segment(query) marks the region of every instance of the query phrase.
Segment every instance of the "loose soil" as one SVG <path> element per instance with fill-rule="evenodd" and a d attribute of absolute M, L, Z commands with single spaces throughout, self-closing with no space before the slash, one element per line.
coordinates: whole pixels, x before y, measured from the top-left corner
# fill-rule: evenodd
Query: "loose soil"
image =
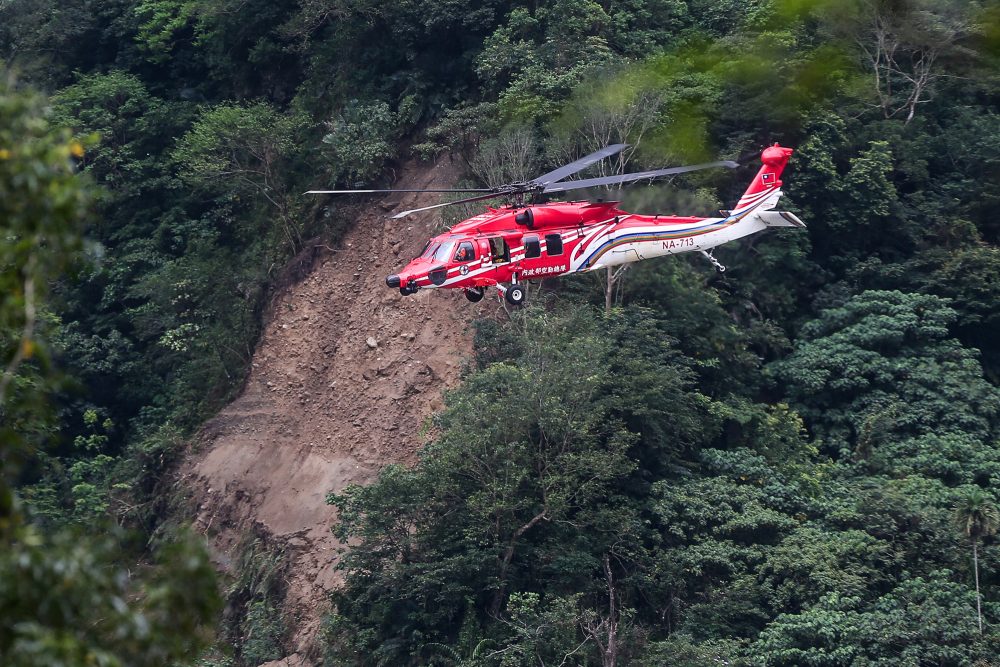
<path fill-rule="evenodd" d="M 328 609 L 328 592 L 339 583 L 334 567 L 340 545 L 330 532 L 336 514 L 325 502 L 326 493 L 372 480 L 380 468 L 392 462 L 413 463 L 429 432 L 429 417 L 443 405 L 442 391 L 455 385 L 471 351 L 471 320 L 495 313 L 498 305 L 492 294 L 478 305 L 469 304 L 460 291 L 422 291 L 406 298 L 385 286 L 384 279 L 418 253 L 441 219 L 434 211 L 401 220 L 387 220 L 390 211 L 436 203 L 432 195 L 396 195 L 366 208 L 338 247 L 324 251 L 303 278 L 275 297 L 242 394 L 202 428 L 182 469 L 181 481 L 196 503 L 196 526 L 207 535 L 221 569 L 227 569 L 242 538 L 254 530 L 284 547 L 289 564 L 285 612 L 291 626 L 290 656 L 274 665 L 310 665 L 318 662 L 317 632 L 322 614 Z M 408 165 L 397 188 L 449 187 L 456 181 L 457 169 L 445 159 L 434 166 Z"/>

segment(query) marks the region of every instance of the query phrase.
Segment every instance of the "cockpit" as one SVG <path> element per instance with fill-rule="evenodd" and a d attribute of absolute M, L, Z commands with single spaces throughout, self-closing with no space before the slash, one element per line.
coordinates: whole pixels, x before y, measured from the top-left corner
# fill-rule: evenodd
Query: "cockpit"
<path fill-rule="evenodd" d="M 420 259 L 428 259 L 435 262 L 466 262 L 474 260 L 476 256 L 475 246 L 471 241 L 466 240 L 462 241 L 430 241 L 419 256 Z"/>
<path fill-rule="evenodd" d="M 450 272 L 457 268 L 460 275 L 465 276 L 470 273 L 472 266 L 461 266 L 476 261 L 481 252 L 479 245 L 482 241 L 460 236 L 453 236 L 429 241 L 418 256 L 403 270 L 402 275 L 396 274 L 386 277 L 386 284 L 390 287 L 398 287 L 404 295 L 414 293 L 418 288 L 416 282 L 425 276 L 432 286 L 440 286 L 446 284 Z M 489 263 L 490 251 L 484 244 L 482 251 L 484 262 Z"/>

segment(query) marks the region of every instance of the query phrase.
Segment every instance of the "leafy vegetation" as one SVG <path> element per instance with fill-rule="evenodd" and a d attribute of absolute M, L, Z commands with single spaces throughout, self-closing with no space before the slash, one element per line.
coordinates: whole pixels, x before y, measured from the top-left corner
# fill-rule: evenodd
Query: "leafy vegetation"
<path fill-rule="evenodd" d="M 634 144 L 610 170 L 754 153 L 773 140 L 797 148 L 786 179 L 788 206 L 808 223 L 808 232 L 758 235 L 719 250 L 730 271 L 720 277 L 696 258 L 644 263 L 618 275 L 570 279 L 509 322 L 480 322 L 473 367 L 437 419 L 437 436 L 413 468 L 389 467 L 374 484 L 331 496 L 351 545 L 326 631 L 329 664 L 548 665 L 565 664 L 990 665 L 1000 651 L 997 520 L 1000 480 L 1000 267 L 996 207 L 1000 199 L 1000 10 L 994 1 L 914 0 L 710 2 L 706 0 L 287 2 L 216 0 L 15 0 L 0 4 L 0 61 L 20 78 L 0 89 L 0 352 L 1 659 L 6 664 L 162 664 L 193 659 L 217 602 L 176 584 L 184 576 L 213 591 L 202 554 L 185 542 L 147 577 L 122 577 L 122 559 L 156 560 L 155 549 L 68 537 L 80 527 L 108 523 L 160 536 L 172 503 L 164 481 L 188 433 L 230 396 L 247 371 L 265 305 L 287 259 L 318 234 L 334 244 L 348 216 L 296 194 L 318 184 L 386 183 L 395 160 L 450 154 L 481 184 L 525 178 L 609 142 Z M 289 629 L 279 613 L 281 552 L 252 542 L 230 589 L 221 635 L 233 647 L 218 664 L 252 665 L 281 656 Z M 689 175 L 680 188 L 637 189 L 624 195 L 632 208 L 709 214 L 739 197 L 741 175 Z M 49 599 L 64 571 L 77 572 L 56 605 Z M 110 625 L 80 631 L 90 611 Z"/>
<path fill-rule="evenodd" d="M 0 382 L 0 600 L 0 660 L 6 665 L 160 665 L 193 658 L 210 637 L 218 606 L 213 572 L 204 549 L 193 539 L 181 537 L 150 553 L 149 572 L 132 576 L 123 563 L 123 534 L 111 530 L 105 481 L 111 458 L 101 453 L 111 421 L 99 425 L 96 411 L 84 413 L 90 435 L 77 437 L 74 445 L 81 453 L 63 474 L 72 500 L 69 512 L 57 511 L 52 479 L 27 491 L 30 511 L 59 522 L 59 528 L 44 530 L 30 522 L 14 488 L 36 445 L 50 439 L 56 428 L 48 404 L 61 383 L 51 364 L 48 340 L 53 325 L 44 300 L 49 284 L 81 248 L 80 226 L 89 201 L 87 184 L 74 176 L 70 157 L 83 155 L 83 147 L 65 131 L 51 130 L 39 98 L 0 86 L 0 198 L 3 208 L 3 254 L 0 258 L 0 281 L 5 289 L 0 308 L 0 330 L 4 367 Z M 90 529 L 88 534 L 64 526 L 77 523 Z M 93 528 L 105 526 L 106 536 Z"/>

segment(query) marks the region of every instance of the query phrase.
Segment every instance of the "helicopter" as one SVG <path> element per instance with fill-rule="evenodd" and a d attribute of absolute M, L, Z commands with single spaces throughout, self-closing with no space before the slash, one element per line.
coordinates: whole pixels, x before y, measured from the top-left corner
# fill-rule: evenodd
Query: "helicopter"
<path fill-rule="evenodd" d="M 489 188 L 415 190 L 313 190 L 306 194 L 346 194 L 412 192 L 477 193 L 459 200 L 403 211 L 392 216 L 396 219 L 439 207 L 507 196 L 514 203 L 494 208 L 465 220 L 429 240 L 420 255 L 384 281 L 405 297 L 423 289 L 445 288 L 462 289 L 470 302 L 479 302 L 490 287 L 511 306 L 522 306 L 526 297 L 524 282 L 592 271 L 657 257 L 688 252 L 700 252 L 720 273 L 727 269 L 711 253 L 716 246 L 774 227 L 806 227 L 793 213 L 774 210 L 781 195 L 781 176 L 794 150 L 775 144 L 762 150 L 760 169 L 734 209 L 711 218 L 633 214 L 619 209 L 617 201 L 525 203 L 527 197 L 600 186 L 616 185 L 716 167 L 735 168 L 738 162 L 722 161 L 586 179 L 562 181 L 567 177 L 627 148 L 627 144 L 613 144 L 531 180 Z"/>

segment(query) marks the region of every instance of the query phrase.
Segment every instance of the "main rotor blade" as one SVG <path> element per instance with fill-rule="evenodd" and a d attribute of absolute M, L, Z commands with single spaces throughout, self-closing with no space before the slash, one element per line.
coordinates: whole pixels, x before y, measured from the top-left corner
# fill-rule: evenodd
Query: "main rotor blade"
<path fill-rule="evenodd" d="M 441 203 L 429 206 L 404 211 L 391 216 L 392 219 L 397 219 L 405 217 L 411 214 L 428 210 L 454 205 L 494 198 L 500 196 L 498 193 L 494 193 L 466 198 L 454 201 Z"/>
<path fill-rule="evenodd" d="M 628 147 L 628 144 L 614 144 L 601 149 L 575 161 L 536 178 L 531 182 L 538 185 L 545 185 L 549 183 L 553 183 L 573 174 L 598 161 L 616 154 Z"/>
<path fill-rule="evenodd" d="M 489 188 L 463 188 L 459 189 L 372 189 L 350 190 L 313 190 L 305 192 L 304 194 L 361 194 L 384 193 L 457 193 L 480 192 L 494 192 Z"/>
<path fill-rule="evenodd" d="M 634 181 L 684 173 L 715 167 L 735 168 L 740 165 L 733 161 L 719 161 L 715 162 L 626 174 L 556 183 L 544 186 L 542 193 L 559 192 L 592 187 L 629 183 Z"/>

